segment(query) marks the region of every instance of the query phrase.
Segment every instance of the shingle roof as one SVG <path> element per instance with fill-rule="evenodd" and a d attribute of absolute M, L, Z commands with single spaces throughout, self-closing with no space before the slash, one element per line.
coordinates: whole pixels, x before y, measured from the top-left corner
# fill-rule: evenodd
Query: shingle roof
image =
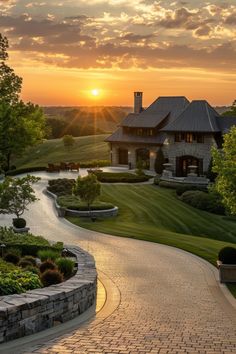
<path fill-rule="evenodd" d="M 160 97 L 151 104 L 147 109 L 143 111 L 139 114 L 130 114 L 125 118 L 121 124 L 121 126 L 145 128 L 152 128 L 157 127 L 168 115 L 168 121 L 171 122 L 185 109 L 189 102 L 186 98 L 181 96 L 177 97 Z"/>
<path fill-rule="evenodd" d="M 224 134 L 228 133 L 232 126 L 236 126 L 236 117 L 221 116 L 217 118 L 217 122 L 219 127 L 223 134 Z"/>
<path fill-rule="evenodd" d="M 218 118 L 220 115 L 204 100 L 196 100 L 191 102 L 183 112 L 171 123 L 167 124 L 161 131 L 172 132 L 176 131 L 195 132 L 220 132 L 221 130 L 218 124 Z"/>
<path fill-rule="evenodd" d="M 123 133 L 123 128 L 121 127 L 115 131 L 112 135 L 105 139 L 106 142 L 113 142 L 134 143 L 155 144 L 160 145 L 158 144 L 163 144 L 166 137 L 166 134 L 162 132 L 158 133 L 157 136 L 141 136 L 131 135 Z"/>

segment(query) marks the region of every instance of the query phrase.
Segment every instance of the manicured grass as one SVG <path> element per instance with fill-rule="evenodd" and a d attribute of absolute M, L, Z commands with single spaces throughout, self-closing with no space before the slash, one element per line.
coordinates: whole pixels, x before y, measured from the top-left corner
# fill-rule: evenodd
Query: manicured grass
<path fill-rule="evenodd" d="M 108 144 L 103 141 L 108 135 L 97 135 L 95 136 L 87 136 L 83 137 L 75 138 L 75 144 L 72 148 L 68 149 L 65 148 L 62 139 L 48 140 L 31 148 L 20 158 L 15 159 L 12 163 L 14 165 L 18 168 L 23 168 L 35 166 L 47 166 L 48 162 L 54 163 L 58 163 L 62 161 L 67 162 L 85 162 L 95 160 L 109 160 L 110 157 Z"/>
<path fill-rule="evenodd" d="M 95 221 L 97 222 L 92 222 L 88 219 L 67 218 L 72 222 L 85 228 L 119 236 L 134 238 L 173 246 L 188 251 L 205 259 L 214 265 L 216 265 L 217 256 L 220 249 L 226 246 L 232 246 L 236 247 L 236 224 L 226 220 L 221 216 L 212 214 L 190 207 L 176 198 L 175 191 L 156 187 L 151 185 L 103 185 L 101 199 L 111 203 L 119 207 L 119 215 L 115 218 Z M 231 290 L 236 292 L 236 286 L 232 285 Z"/>

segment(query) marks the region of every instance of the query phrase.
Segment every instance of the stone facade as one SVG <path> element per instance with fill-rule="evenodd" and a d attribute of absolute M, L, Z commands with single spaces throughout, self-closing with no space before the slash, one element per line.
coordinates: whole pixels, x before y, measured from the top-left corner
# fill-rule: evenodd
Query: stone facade
<path fill-rule="evenodd" d="M 212 146 L 216 146 L 215 138 L 211 135 L 204 135 L 204 143 L 199 143 L 195 142 L 189 143 L 183 141 L 181 142 L 176 142 L 173 134 L 169 134 L 163 145 L 163 152 L 165 157 L 167 158 L 172 165 L 174 174 L 176 171 L 176 158 L 183 156 L 192 156 L 198 159 L 203 159 L 203 172 L 206 173 L 208 169 L 210 163 L 211 157 L 211 150 Z"/>
<path fill-rule="evenodd" d="M 174 134 L 167 134 L 167 137 L 162 147 L 161 147 L 164 155 L 167 160 L 172 164 L 172 168 L 175 175 L 176 169 L 176 158 L 183 156 L 192 156 L 198 159 L 203 159 L 203 172 L 206 173 L 211 159 L 211 150 L 212 146 L 217 146 L 215 141 L 214 136 L 209 134 L 204 136 L 204 143 L 199 143 L 195 142 L 189 143 L 183 141 L 181 142 L 175 142 Z M 119 166 L 119 148 L 126 149 L 128 150 L 128 162 L 133 170 L 136 166 L 136 150 L 140 148 L 146 148 L 149 150 L 150 166 L 150 171 L 154 171 L 155 161 L 158 156 L 158 150 L 161 148 L 157 145 L 152 145 L 121 143 L 110 143 L 111 149 L 111 160 L 113 166 Z"/>
<path fill-rule="evenodd" d="M 52 327 L 59 322 L 63 323 L 81 314 L 94 304 L 96 300 L 97 286 L 97 275 L 94 258 L 89 254 L 78 247 L 74 247 L 69 249 L 77 258 L 78 268 L 76 275 L 63 283 L 40 289 L 32 290 L 22 294 L 4 296 L 0 297 L 0 343 L 6 342 L 14 339 L 35 333 L 43 330 Z"/>

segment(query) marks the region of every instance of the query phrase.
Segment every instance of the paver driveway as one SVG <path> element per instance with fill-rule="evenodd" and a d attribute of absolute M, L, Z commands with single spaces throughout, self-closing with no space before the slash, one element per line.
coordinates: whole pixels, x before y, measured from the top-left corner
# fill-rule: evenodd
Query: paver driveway
<path fill-rule="evenodd" d="M 77 228 L 62 220 L 57 218 L 52 208 L 52 201 L 42 193 L 47 178 L 46 174 L 41 174 L 42 179 L 37 185 L 37 191 L 40 201 L 33 205 L 26 217 L 33 233 L 41 234 L 51 240 L 60 241 L 70 244 L 77 244 L 91 253 L 95 256 L 97 268 L 109 276 L 119 289 L 121 296 L 120 304 L 110 316 L 99 323 L 94 320 L 70 333 L 46 343 L 39 347 L 31 348 L 28 353 L 159 353 L 236 353 L 236 311 L 223 295 L 209 267 L 196 257 L 173 248 L 157 244 L 105 235 Z M 8 223 L 7 217 L 1 217 L 0 221 Z"/>

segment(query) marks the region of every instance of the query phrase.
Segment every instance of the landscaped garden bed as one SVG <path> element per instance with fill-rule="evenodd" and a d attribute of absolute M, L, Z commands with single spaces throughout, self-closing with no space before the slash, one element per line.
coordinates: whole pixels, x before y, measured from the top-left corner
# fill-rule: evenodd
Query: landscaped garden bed
<path fill-rule="evenodd" d="M 45 239 L 41 236 L 35 236 L 31 234 L 22 234 L 20 237 L 13 232 L 12 229 L 2 228 L 0 230 L 1 255 L 0 260 L 0 295 L 19 294 L 26 291 L 51 285 L 60 283 L 66 280 L 74 274 L 75 263 L 73 259 L 67 257 L 62 253 L 63 249 L 63 244 L 59 242 L 52 245 Z"/>
<path fill-rule="evenodd" d="M 79 177 L 76 182 L 74 179 L 61 179 L 49 180 L 48 184 L 47 191 L 55 200 L 55 205 L 58 212 L 58 215 L 62 217 L 67 216 L 74 216 L 95 218 L 100 217 L 109 217 L 116 216 L 118 212 L 118 208 L 110 203 L 99 200 L 98 198 L 100 194 L 100 185 L 95 174 L 91 174 L 83 178 Z"/>

